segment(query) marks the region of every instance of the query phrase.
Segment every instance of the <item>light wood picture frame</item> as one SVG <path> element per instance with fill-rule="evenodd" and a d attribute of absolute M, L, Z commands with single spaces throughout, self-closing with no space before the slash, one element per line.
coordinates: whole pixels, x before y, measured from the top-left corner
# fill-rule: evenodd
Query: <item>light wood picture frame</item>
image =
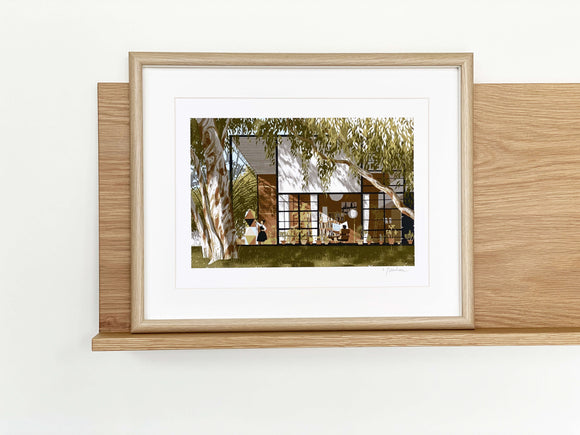
<path fill-rule="evenodd" d="M 131 191 L 131 332 L 202 332 L 235 331 L 281 331 L 422 329 L 471 329 L 474 325 L 473 307 L 472 174 L 472 137 L 473 59 L 471 54 L 244 54 L 209 53 L 130 53 Z M 144 97 L 143 69 L 150 68 L 214 68 L 218 69 L 243 68 L 282 69 L 286 68 L 397 69 L 413 68 L 420 69 L 455 68 L 458 73 L 459 93 L 459 152 L 458 169 L 460 176 L 458 182 L 459 260 L 458 269 L 460 309 L 458 315 L 450 316 L 328 317 L 192 318 L 150 318 L 146 317 L 145 266 L 145 239 L 144 182 L 144 114 L 143 107 Z"/>

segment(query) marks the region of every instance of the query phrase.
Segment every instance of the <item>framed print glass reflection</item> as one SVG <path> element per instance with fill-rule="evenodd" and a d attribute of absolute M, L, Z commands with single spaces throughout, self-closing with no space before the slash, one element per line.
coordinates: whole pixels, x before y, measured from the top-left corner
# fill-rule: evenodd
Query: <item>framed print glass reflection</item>
<path fill-rule="evenodd" d="M 251 331 L 473 328 L 472 273 L 472 189 L 471 184 L 472 54 L 266 54 L 130 53 L 132 228 L 132 332 Z"/>

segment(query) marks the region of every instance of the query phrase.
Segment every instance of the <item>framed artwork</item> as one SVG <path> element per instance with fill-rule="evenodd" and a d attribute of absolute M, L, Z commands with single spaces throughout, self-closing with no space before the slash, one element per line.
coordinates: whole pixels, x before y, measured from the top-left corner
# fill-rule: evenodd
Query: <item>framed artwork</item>
<path fill-rule="evenodd" d="M 472 265 L 472 54 L 235 54 L 201 53 L 130 53 L 132 232 L 132 332 L 346 330 L 473 328 Z"/>

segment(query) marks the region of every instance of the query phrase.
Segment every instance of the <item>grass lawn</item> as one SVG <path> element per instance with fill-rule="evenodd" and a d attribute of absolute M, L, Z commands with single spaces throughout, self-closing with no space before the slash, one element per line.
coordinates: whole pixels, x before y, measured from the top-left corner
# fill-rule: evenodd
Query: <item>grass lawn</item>
<path fill-rule="evenodd" d="M 339 245 L 317 246 L 285 245 L 276 246 L 238 246 L 239 259 L 218 261 L 208 267 L 209 260 L 202 258 L 201 247 L 192 247 L 192 268 L 206 268 L 265 267 L 327 267 L 350 266 L 414 266 L 414 246 L 394 246 L 382 245 L 360 246 L 343 246 Z"/>

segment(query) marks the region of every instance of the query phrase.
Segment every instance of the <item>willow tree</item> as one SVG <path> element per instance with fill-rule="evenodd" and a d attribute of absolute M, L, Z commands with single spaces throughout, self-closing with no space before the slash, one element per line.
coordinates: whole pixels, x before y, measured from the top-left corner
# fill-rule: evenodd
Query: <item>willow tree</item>
<path fill-rule="evenodd" d="M 200 202 L 191 201 L 192 215 L 201 237 L 203 256 L 211 262 L 237 258 L 236 233 L 226 156 L 230 136 L 236 141 L 238 135 L 252 134 L 261 139 L 267 156 L 273 163 L 279 136 L 283 134 L 289 137 L 291 154 L 300 159 L 303 184 L 308 185 L 309 166 L 314 164 L 324 189 L 328 186 L 333 175 L 339 165 L 345 165 L 352 175 L 361 177 L 390 198 L 402 214 L 414 219 L 414 211 L 405 205 L 402 198 L 389 186 L 381 183 L 373 174 L 379 172 L 388 175 L 400 170 L 408 187 L 413 187 L 413 149 L 414 145 L 413 120 L 405 118 L 264 118 L 222 119 L 203 118 L 191 120 L 191 163 L 199 184 Z"/>

